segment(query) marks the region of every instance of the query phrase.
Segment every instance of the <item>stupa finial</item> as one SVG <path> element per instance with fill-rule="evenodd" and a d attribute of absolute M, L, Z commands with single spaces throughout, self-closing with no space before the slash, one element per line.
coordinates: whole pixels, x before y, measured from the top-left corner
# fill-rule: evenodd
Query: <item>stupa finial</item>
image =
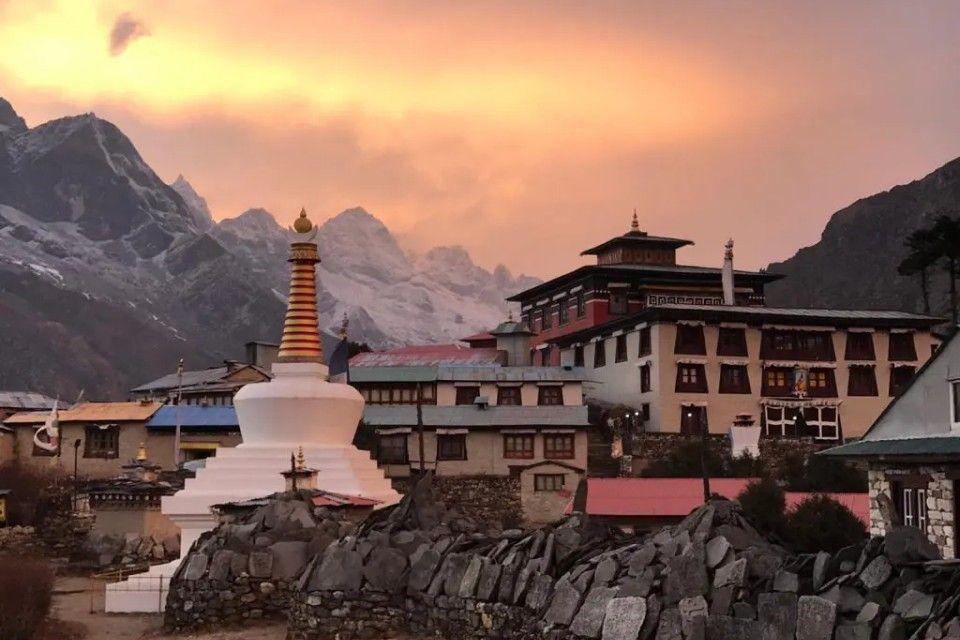
<path fill-rule="evenodd" d="M 136 461 L 140 462 L 144 462 L 148 460 L 147 451 L 145 445 L 142 441 L 139 445 L 136 457 Z"/>
<path fill-rule="evenodd" d="M 321 339 L 318 324 L 318 315 L 316 303 L 316 282 L 315 265 L 320 262 L 315 236 L 314 227 L 303 208 L 293 226 L 296 235 L 291 243 L 291 252 L 288 260 L 291 264 L 291 275 L 288 304 L 278 356 L 279 362 L 314 362 L 323 363 L 324 359 Z"/>
<path fill-rule="evenodd" d="M 302 445 L 297 448 L 295 467 L 298 470 L 304 469 L 306 466 L 306 462 L 304 453 Z"/>
<path fill-rule="evenodd" d="M 631 231 L 639 231 L 639 224 L 637 212 L 636 208 L 634 208 L 633 213 L 631 224 Z"/>

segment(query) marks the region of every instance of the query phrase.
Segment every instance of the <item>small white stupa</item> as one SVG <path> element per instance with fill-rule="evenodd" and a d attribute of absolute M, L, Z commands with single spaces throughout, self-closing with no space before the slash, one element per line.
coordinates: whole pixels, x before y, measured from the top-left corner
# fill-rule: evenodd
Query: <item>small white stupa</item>
<path fill-rule="evenodd" d="M 285 489 L 284 471 L 289 468 L 291 451 L 301 451 L 306 464 L 318 471 L 316 486 L 322 490 L 377 499 L 384 506 L 396 503 L 400 498 L 370 455 L 355 448 L 351 443 L 365 404 L 360 394 L 350 385 L 328 382 L 328 369 L 324 362 L 316 304 L 315 266 L 320 260 L 315 239 L 316 231 L 303 210 L 293 226 L 296 235 L 291 244 L 291 279 L 289 300 L 277 362 L 272 366 L 273 380 L 244 386 L 234 398 L 243 443 L 234 448 L 221 448 L 180 492 L 162 499 L 161 511 L 181 528 L 181 559 L 200 535 L 217 524 L 211 505 L 265 496 Z M 178 560 L 107 586 L 106 603 L 107 612 L 162 611 L 169 581 L 179 564 Z"/>

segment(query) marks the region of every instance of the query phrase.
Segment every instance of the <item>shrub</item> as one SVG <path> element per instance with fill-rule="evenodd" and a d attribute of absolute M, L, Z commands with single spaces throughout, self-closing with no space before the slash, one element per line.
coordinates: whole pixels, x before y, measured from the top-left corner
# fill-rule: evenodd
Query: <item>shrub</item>
<path fill-rule="evenodd" d="M 848 508 L 827 495 L 816 494 L 807 498 L 787 514 L 785 535 L 789 544 L 794 551 L 810 553 L 820 551 L 835 552 L 844 547 L 858 543 L 867 538 L 867 529 L 863 522 Z"/>
<path fill-rule="evenodd" d="M 867 475 L 865 470 L 842 460 L 813 455 L 806 458 L 795 453 L 784 457 L 780 472 L 780 476 L 790 491 L 809 492 L 867 492 Z"/>
<path fill-rule="evenodd" d="M 49 611 L 53 581 L 53 574 L 47 563 L 41 560 L 20 557 L 0 556 L 0 576 L 4 576 L 0 583 L 0 638 L 7 640 L 31 640 L 42 625 Z"/>
<path fill-rule="evenodd" d="M 671 451 L 669 455 L 651 462 L 641 474 L 646 477 L 698 477 L 702 476 L 701 457 L 701 446 L 699 440 L 688 440 L 681 443 Z M 707 467 L 711 477 L 722 477 L 726 475 L 722 458 L 713 447 L 708 445 L 707 452 Z"/>
<path fill-rule="evenodd" d="M 767 535 L 782 536 L 786 526 L 786 500 L 784 492 L 772 478 L 764 478 L 759 481 L 750 484 L 742 491 L 738 497 L 744 516 L 750 523 L 762 533 Z"/>

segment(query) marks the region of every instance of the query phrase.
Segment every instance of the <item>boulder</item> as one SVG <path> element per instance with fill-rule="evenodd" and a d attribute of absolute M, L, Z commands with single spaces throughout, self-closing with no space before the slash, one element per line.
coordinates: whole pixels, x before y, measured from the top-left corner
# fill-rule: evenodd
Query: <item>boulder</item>
<path fill-rule="evenodd" d="M 640 631 L 640 640 L 651 640 L 654 636 L 658 628 L 660 615 L 662 607 L 660 599 L 657 594 L 652 594 L 646 598 L 646 616 Z"/>
<path fill-rule="evenodd" d="M 474 596 L 484 564 L 484 559 L 478 555 L 473 555 L 464 573 L 463 578 L 458 591 L 458 596 L 464 598 L 470 598 Z"/>
<path fill-rule="evenodd" d="M 929 541 L 923 532 L 916 528 L 905 526 L 896 526 L 888 530 L 883 540 L 883 551 L 892 564 L 901 565 L 909 562 L 941 559 L 938 547 Z"/>
<path fill-rule="evenodd" d="M 755 608 L 748 602 L 742 601 L 733 602 L 732 609 L 733 617 L 743 619 L 752 620 L 756 620 L 757 616 Z"/>
<path fill-rule="evenodd" d="M 249 568 L 249 559 L 247 555 L 242 553 L 234 553 L 230 562 L 230 573 L 232 577 L 239 577 L 247 573 Z"/>
<path fill-rule="evenodd" d="M 424 551 L 416 561 L 412 564 L 408 579 L 408 588 L 413 591 L 425 591 L 429 586 L 440 563 L 441 555 L 435 550 L 431 548 Z"/>
<path fill-rule="evenodd" d="M 569 627 L 580 606 L 581 598 L 581 593 L 568 583 L 558 584 L 551 600 L 550 605 L 544 616 L 544 621 L 550 624 L 557 624 Z"/>
<path fill-rule="evenodd" d="M 220 549 L 214 553 L 210 563 L 209 572 L 209 579 L 214 580 L 224 581 L 229 580 L 231 564 L 234 556 L 234 552 L 224 549 Z"/>
<path fill-rule="evenodd" d="M 664 609 L 661 613 L 655 636 L 655 640 L 683 640 L 682 629 L 682 616 L 677 608 Z"/>
<path fill-rule="evenodd" d="M 893 568 L 888 559 L 883 555 L 878 555 L 860 572 L 859 577 L 865 588 L 869 590 L 876 590 L 882 587 L 891 576 Z"/>
<path fill-rule="evenodd" d="M 380 546 L 372 551 L 363 570 L 364 577 L 372 590 L 390 593 L 398 593 L 404 585 L 404 578 L 407 567 L 407 557 L 401 550 L 390 547 Z"/>
<path fill-rule="evenodd" d="M 911 621 L 922 620 L 928 617 L 931 613 L 934 601 L 933 596 L 924 593 L 915 589 L 909 589 L 894 602 L 893 609 L 893 613 L 897 614 L 905 621 Z"/>
<path fill-rule="evenodd" d="M 677 556 L 670 559 L 668 565 L 669 572 L 663 584 L 663 593 L 664 603 L 672 605 L 684 598 L 700 595 L 705 595 L 708 591 L 708 578 L 702 557 L 693 554 Z"/>
<path fill-rule="evenodd" d="M 640 576 L 656 556 L 656 547 L 648 543 L 636 551 L 631 554 L 627 562 L 628 574 L 632 576 Z"/>
<path fill-rule="evenodd" d="M 774 577 L 773 586 L 774 591 L 782 592 L 797 593 L 799 586 L 798 574 L 780 569 L 782 570 L 777 571 Z"/>
<path fill-rule="evenodd" d="M 713 584 L 713 588 L 720 588 L 726 586 L 742 587 L 746 577 L 747 561 L 744 557 L 721 567 L 715 573 Z"/>
<path fill-rule="evenodd" d="M 828 574 L 831 558 L 830 554 L 825 552 L 818 552 L 815 557 L 812 576 L 814 590 L 818 590 L 826 583 L 829 578 Z"/>
<path fill-rule="evenodd" d="M 363 574 L 362 558 L 358 552 L 338 545 L 333 545 L 327 550 L 319 567 L 314 573 L 309 585 L 309 590 L 332 591 L 359 591 L 362 582 Z"/>
<path fill-rule="evenodd" d="M 608 586 L 611 581 L 615 578 L 619 568 L 617 561 L 613 557 L 608 557 L 601 561 L 596 568 L 593 579 L 596 586 Z"/>
<path fill-rule="evenodd" d="M 836 627 L 834 635 L 834 640 L 871 640 L 872 628 L 869 624 L 853 622 L 849 623 L 840 624 Z"/>
<path fill-rule="evenodd" d="M 273 562 L 273 554 L 268 550 L 258 550 L 250 553 L 249 557 L 248 570 L 249 575 L 255 578 L 268 578 L 272 576 Z"/>
<path fill-rule="evenodd" d="M 775 629 L 777 638 L 795 638 L 798 610 L 798 599 L 795 593 L 787 592 L 775 592 L 773 593 L 761 593 L 758 597 L 757 613 L 759 622 L 768 625 Z"/>
<path fill-rule="evenodd" d="M 527 608 L 539 613 L 546 605 L 549 600 L 553 590 L 554 582 L 551 576 L 544 574 L 536 574 L 533 578 L 528 589 L 525 601 Z"/>
<path fill-rule="evenodd" d="M 644 623 L 647 611 L 645 598 L 639 597 L 624 597 L 610 600 L 607 605 L 601 635 L 602 640 L 636 640 Z"/>
<path fill-rule="evenodd" d="M 270 546 L 269 550 L 273 557 L 271 577 L 275 579 L 288 580 L 298 577 L 305 567 L 308 560 L 307 549 L 309 544 L 304 541 L 280 541 Z"/>
<path fill-rule="evenodd" d="M 894 614 L 890 614 L 883 621 L 877 634 L 877 640 L 905 640 L 906 636 L 906 629 L 902 618 L 898 615 Z"/>
<path fill-rule="evenodd" d="M 880 604 L 876 602 L 866 602 L 856 617 L 856 622 L 868 623 L 875 626 L 881 623 L 883 618 Z"/>
<path fill-rule="evenodd" d="M 195 550 L 189 557 L 186 568 L 183 574 L 183 580 L 198 580 L 203 577 L 206 571 L 208 563 L 208 556 L 204 553 Z"/>
<path fill-rule="evenodd" d="M 617 593 L 617 588 L 604 587 L 600 586 L 592 589 L 588 594 L 570 626 L 570 632 L 576 635 L 592 638 L 597 638 L 601 632 L 605 617 L 607 606 Z"/>
<path fill-rule="evenodd" d="M 678 611 L 680 612 L 682 629 L 685 637 L 690 638 L 693 634 L 696 627 L 695 618 L 705 618 L 708 614 L 708 607 L 706 599 L 701 595 L 692 597 L 681 599 L 678 604 Z"/>
<path fill-rule="evenodd" d="M 705 546 L 705 557 L 707 568 L 714 569 L 723 563 L 732 547 L 723 535 L 718 535 L 711 539 Z"/>
<path fill-rule="evenodd" d="M 483 565 L 477 584 L 476 591 L 476 599 L 484 601 L 489 601 L 493 600 L 496 593 L 497 584 L 500 576 L 501 568 L 499 564 L 486 561 Z"/>
<path fill-rule="evenodd" d="M 790 640 L 773 634 L 772 628 L 766 626 L 759 621 L 725 616 L 709 615 L 706 620 L 706 639 L 711 640 Z"/>
<path fill-rule="evenodd" d="M 817 596 L 801 596 L 798 601 L 797 622 L 797 640 L 828 640 L 832 638 L 834 625 L 836 618 L 836 606 L 833 602 Z"/>

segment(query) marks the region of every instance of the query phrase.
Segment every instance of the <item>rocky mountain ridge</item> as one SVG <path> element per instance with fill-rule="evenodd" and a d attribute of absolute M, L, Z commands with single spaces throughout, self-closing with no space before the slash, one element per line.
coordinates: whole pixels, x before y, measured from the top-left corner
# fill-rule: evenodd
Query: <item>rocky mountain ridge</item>
<path fill-rule="evenodd" d="M 62 118 L 32 128 L 0 97 L 0 351 L 0 388 L 30 389 L 67 397 L 85 389 L 88 398 L 123 398 L 128 388 L 172 370 L 180 354 L 194 368 L 241 356 L 244 341 L 279 339 L 288 283 L 288 234 L 268 212 L 256 208 L 216 224 L 203 197 L 181 175 L 169 186 L 145 162 L 132 143 L 116 126 L 91 114 Z M 344 314 L 349 318 L 351 339 L 380 347 L 406 343 L 449 341 L 494 326 L 506 314 L 505 297 L 537 281 L 498 267 L 492 274 L 474 264 L 462 249 L 444 248 L 420 257 L 405 254 L 383 222 L 359 207 L 330 218 L 319 227 L 317 239 L 324 262 L 319 267 L 318 300 L 325 330 L 339 328 Z"/>

